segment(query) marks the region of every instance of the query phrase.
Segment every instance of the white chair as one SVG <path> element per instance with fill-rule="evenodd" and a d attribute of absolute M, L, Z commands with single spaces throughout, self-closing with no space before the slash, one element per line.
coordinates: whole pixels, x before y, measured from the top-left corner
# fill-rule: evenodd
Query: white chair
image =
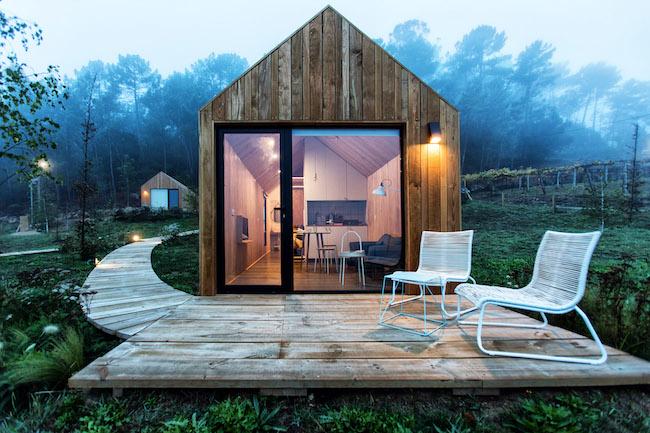
<path fill-rule="evenodd" d="M 514 289 L 473 284 L 462 284 L 455 289 L 458 299 L 458 312 L 462 298 L 466 298 L 478 308 L 479 317 L 477 322 L 460 321 L 458 323 L 477 326 L 477 343 L 480 350 L 488 355 L 494 355 L 589 364 L 600 364 L 606 361 L 607 353 L 597 334 L 586 315 L 577 305 L 584 295 L 590 259 L 600 237 L 601 232 L 579 233 L 566 233 L 547 231 L 542 240 L 537 253 L 531 281 L 528 285 L 520 289 Z M 562 314 L 575 311 L 584 321 L 600 352 L 600 356 L 596 358 L 558 356 L 520 352 L 514 352 L 484 349 L 481 336 L 483 326 L 495 326 L 525 328 L 542 328 L 548 324 L 546 314 Z M 484 321 L 485 311 L 490 305 L 526 310 L 540 313 L 544 322 L 533 325 Z"/>
<path fill-rule="evenodd" d="M 347 231 L 342 235 L 339 256 L 339 274 L 341 287 L 344 287 L 345 281 L 345 277 L 346 259 L 357 259 L 357 269 L 359 277 L 359 281 L 365 288 L 365 278 L 364 257 L 366 256 L 360 235 L 354 231 Z M 358 250 L 350 250 L 346 242 L 349 235 L 353 235 L 357 238 L 359 246 Z"/>
<path fill-rule="evenodd" d="M 380 306 L 379 324 L 385 326 L 407 331 L 423 336 L 427 336 L 444 326 L 447 319 L 454 318 L 459 314 L 449 314 L 445 308 L 445 294 L 447 282 L 460 282 L 475 281 L 470 275 L 473 231 L 445 232 L 423 231 L 421 237 L 418 271 L 397 271 L 384 277 L 382 287 Z M 441 290 L 441 312 L 442 320 L 435 320 L 427 317 L 426 293 L 433 295 L 430 286 L 439 286 Z M 400 317 L 409 317 L 423 320 L 423 331 L 421 332 L 402 326 L 396 325 L 391 322 Z M 419 315 L 404 312 L 403 305 L 420 299 L 423 301 L 423 314 Z M 411 284 L 419 287 L 419 295 L 404 299 L 405 284 Z M 384 307 L 383 301 L 387 279 L 392 282 L 392 294 Z M 385 316 L 389 309 L 400 306 L 399 312 L 387 318 Z M 436 329 L 427 330 L 427 322 L 432 322 L 440 324 Z M 401 300 L 396 300 L 397 290 L 401 285 Z M 472 309 L 459 312 L 463 314 Z"/>

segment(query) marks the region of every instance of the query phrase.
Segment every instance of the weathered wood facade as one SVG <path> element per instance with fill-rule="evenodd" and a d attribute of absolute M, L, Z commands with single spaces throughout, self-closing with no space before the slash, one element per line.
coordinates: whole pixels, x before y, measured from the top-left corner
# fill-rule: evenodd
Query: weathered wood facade
<path fill-rule="evenodd" d="M 257 63 L 201 109 L 199 118 L 200 136 L 200 175 L 199 179 L 200 215 L 200 267 L 201 293 L 208 296 L 216 293 L 217 248 L 216 241 L 217 179 L 215 129 L 236 124 L 252 124 L 286 126 L 330 125 L 344 127 L 363 125 L 385 125 L 400 128 L 402 135 L 404 164 L 405 226 L 405 250 L 406 264 L 410 269 L 417 266 L 421 230 L 456 230 L 460 228 L 459 114 L 456 109 L 332 8 L 327 7 Z M 429 145 L 428 122 L 440 122 L 443 140 L 440 145 Z"/>

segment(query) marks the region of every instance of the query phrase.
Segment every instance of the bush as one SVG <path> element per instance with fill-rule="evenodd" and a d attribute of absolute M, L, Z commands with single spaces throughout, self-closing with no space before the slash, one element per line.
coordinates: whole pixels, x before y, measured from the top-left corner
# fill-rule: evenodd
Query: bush
<path fill-rule="evenodd" d="M 66 236 L 63 243 L 62 250 L 65 253 L 77 254 L 83 260 L 94 258 L 98 252 L 110 248 L 102 237 L 98 235 L 97 227 L 95 221 L 91 219 L 86 219 L 85 222 L 84 245 L 81 245 L 81 237 L 82 225 L 81 221 L 76 222 L 74 230 L 70 234 Z"/>
<path fill-rule="evenodd" d="M 163 433 L 211 433 L 206 424 L 205 418 L 198 418 L 196 413 L 193 413 L 191 419 L 183 416 L 178 416 L 171 420 L 164 423 L 162 428 L 159 432 Z"/>
<path fill-rule="evenodd" d="M 650 348 L 647 344 L 650 339 L 650 264 L 645 260 L 634 260 L 628 256 L 622 256 L 619 262 L 608 266 L 594 266 L 592 270 L 588 288 L 584 302 L 584 308 L 588 313 L 603 340 L 633 354 L 650 360 Z M 583 329 L 579 320 L 575 320 L 576 324 L 569 324 L 574 328 Z"/>
<path fill-rule="evenodd" d="M 127 208 L 117 209 L 112 216 L 115 221 L 128 222 L 141 222 L 164 221 L 170 219 L 177 219 L 184 216 L 182 209 L 178 208 L 166 210 L 161 209 L 152 210 L 147 207 L 131 208 Z"/>
<path fill-rule="evenodd" d="M 32 343 L 25 349 L 22 357 L 9 364 L 7 372 L 7 377 L 14 386 L 29 384 L 40 384 L 59 385 L 65 383 L 70 376 L 81 368 L 84 364 L 83 338 L 73 329 L 68 329 L 63 339 L 53 343 L 47 351 L 36 351 L 36 343 Z M 20 336 L 26 336 L 20 332 Z"/>
<path fill-rule="evenodd" d="M 319 418 L 320 431 L 331 433 L 409 433 L 413 431 L 414 425 L 414 418 L 411 416 L 406 416 L 394 413 L 361 408 L 350 406 L 345 406 L 337 410 L 330 410 Z"/>
<path fill-rule="evenodd" d="M 75 433 L 113 433 L 120 430 L 129 421 L 124 407 L 118 401 L 110 401 L 108 402 L 101 402 L 87 415 L 80 418 L 79 428 Z"/>
<path fill-rule="evenodd" d="M 286 431 L 283 427 L 274 425 L 273 422 L 282 407 L 278 406 L 272 409 L 267 408 L 265 403 L 260 401 L 255 397 L 251 400 L 237 397 L 233 399 L 229 398 L 209 407 L 205 417 L 206 424 L 210 432 L 217 433 L 252 433 L 272 431 Z"/>
<path fill-rule="evenodd" d="M 161 230 L 161 235 L 164 243 L 172 244 L 178 241 L 181 230 L 181 226 L 177 223 L 173 223 L 164 226 Z"/>
<path fill-rule="evenodd" d="M 592 431 L 600 417 L 600 412 L 582 399 L 575 395 L 562 395 L 557 397 L 552 401 L 535 400 L 527 399 L 523 401 L 519 411 L 513 414 L 510 421 L 506 425 L 518 432 L 527 433 L 580 433 Z"/>

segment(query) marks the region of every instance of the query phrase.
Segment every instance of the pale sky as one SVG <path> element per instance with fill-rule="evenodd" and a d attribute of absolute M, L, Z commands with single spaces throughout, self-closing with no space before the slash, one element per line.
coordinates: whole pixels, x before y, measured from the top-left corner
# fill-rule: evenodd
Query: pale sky
<path fill-rule="evenodd" d="M 237 52 L 253 63 L 324 7 L 325 1 L 303 0 L 239 0 L 235 1 L 175 0 L 0 0 L 0 6 L 5 12 L 39 24 L 44 32 L 44 43 L 25 58 L 37 70 L 48 64 L 58 64 L 66 75 L 95 58 L 114 63 L 119 54 L 132 53 L 141 55 L 163 75 L 180 70 L 210 53 Z M 650 0 L 349 0 L 330 0 L 330 4 L 371 37 L 386 39 L 396 24 L 415 18 L 425 21 L 431 28 L 430 39 L 442 45 L 443 52 L 450 51 L 462 36 L 477 25 L 488 24 L 505 31 L 508 39 L 505 52 L 516 53 L 538 38 L 556 46 L 555 61 L 567 64 L 572 71 L 589 62 L 605 61 L 618 67 L 624 77 L 650 81 L 650 58 L 648 46 L 650 39 Z"/>

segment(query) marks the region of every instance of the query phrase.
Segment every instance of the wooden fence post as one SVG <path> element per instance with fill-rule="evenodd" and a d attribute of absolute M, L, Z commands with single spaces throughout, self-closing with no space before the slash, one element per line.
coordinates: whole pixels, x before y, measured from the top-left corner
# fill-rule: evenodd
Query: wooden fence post
<path fill-rule="evenodd" d="M 501 204 L 503 208 L 505 205 L 505 194 L 502 190 L 501 195 Z"/>
<path fill-rule="evenodd" d="M 574 167 L 573 170 L 573 178 L 572 185 L 574 189 L 576 187 L 577 179 L 577 167 Z"/>
<path fill-rule="evenodd" d="M 623 172 L 623 193 L 627 195 L 628 193 L 628 162 L 625 162 Z"/>
<path fill-rule="evenodd" d="M 556 197 L 555 193 L 552 193 L 551 199 L 552 205 L 552 212 L 555 213 L 556 213 Z"/>
<path fill-rule="evenodd" d="M 560 171 L 558 170 L 556 174 L 556 188 L 559 188 L 560 186 Z"/>
<path fill-rule="evenodd" d="M 529 191 L 530 187 L 530 175 L 527 175 L 526 178 L 526 190 Z"/>

